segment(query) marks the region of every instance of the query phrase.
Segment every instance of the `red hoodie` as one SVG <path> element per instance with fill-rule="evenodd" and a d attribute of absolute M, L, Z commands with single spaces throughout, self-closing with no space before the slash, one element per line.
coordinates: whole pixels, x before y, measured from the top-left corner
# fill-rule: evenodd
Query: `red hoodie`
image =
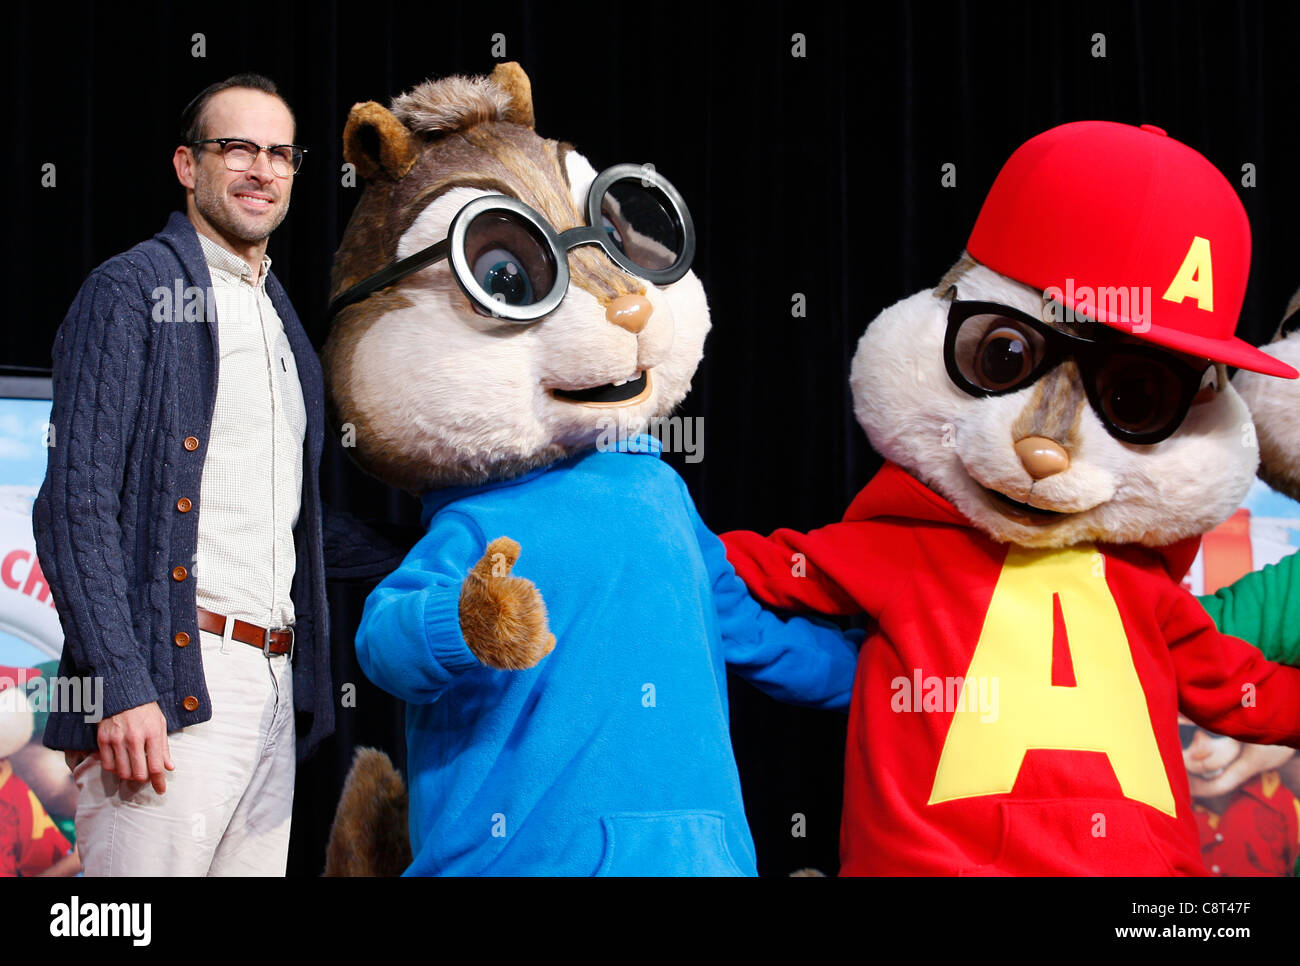
<path fill-rule="evenodd" d="M 777 607 L 843 615 L 865 612 L 878 623 L 861 648 L 850 715 L 841 842 L 842 874 L 1069 874 L 1144 875 L 1205 874 L 1179 740 L 1177 711 L 1213 731 L 1254 743 L 1300 745 L 1300 670 L 1270 663 L 1250 644 L 1219 633 L 1198 602 L 1178 585 L 1196 553 L 1197 538 L 1164 548 L 1100 545 L 1039 551 L 996 542 L 978 530 L 949 503 L 894 464 L 887 464 L 853 501 L 842 521 L 805 534 L 780 529 L 767 538 L 743 530 L 724 535 L 729 560 L 757 598 Z"/>

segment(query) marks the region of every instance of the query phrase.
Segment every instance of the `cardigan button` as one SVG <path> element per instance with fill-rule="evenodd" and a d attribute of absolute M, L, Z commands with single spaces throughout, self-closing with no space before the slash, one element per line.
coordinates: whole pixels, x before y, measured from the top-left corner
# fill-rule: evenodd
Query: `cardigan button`
<path fill-rule="evenodd" d="M 177 566 L 171 571 L 172 579 L 178 582 L 184 581 L 188 575 L 187 569 L 183 566 Z"/>
<path fill-rule="evenodd" d="M 199 447 L 199 440 L 193 436 L 188 436 L 183 440 L 183 445 L 186 450 L 193 452 Z"/>
<path fill-rule="evenodd" d="M 192 503 L 190 499 L 185 497 L 180 497 L 176 503 L 176 508 L 182 513 L 186 513 L 190 511 L 192 507 Z"/>
<path fill-rule="evenodd" d="M 173 639 L 176 646 L 184 648 L 189 644 L 191 639 L 187 632 L 181 631 L 175 634 Z"/>
<path fill-rule="evenodd" d="M 183 706 L 186 711 L 191 712 L 197 710 L 199 703 L 198 699 L 194 696 L 187 696 L 183 702 Z"/>

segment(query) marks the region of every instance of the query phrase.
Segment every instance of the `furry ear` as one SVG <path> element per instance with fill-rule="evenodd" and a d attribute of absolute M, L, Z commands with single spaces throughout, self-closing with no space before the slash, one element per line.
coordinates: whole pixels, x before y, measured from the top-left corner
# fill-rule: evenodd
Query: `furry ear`
<path fill-rule="evenodd" d="M 419 156 L 419 146 L 413 134 L 396 116 L 377 102 L 355 103 L 349 114 L 343 137 L 345 159 L 356 166 L 357 172 L 367 179 L 398 180 L 409 171 Z"/>
<path fill-rule="evenodd" d="M 490 81 L 508 94 L 510 99 L 510 105 L 501 119 L 533 129 L 535 122 L 530 80 L 518 62 L 505 62 L 497 65 L 490 76 Z"/>
<path fill-rule="evenodd" d="M 1272 342 L 1276 343 L 1281 341 L 1287 337 L 1288 333 L 1283 331 L 1283 327 L 1287 321 L 1291 319 L 1293 315 L 1300 311 L 1300 290 L 1297 290 L 1291 297 L 1281 320 L 1277 331 L 1274 335 Z M 1291 331 L 1296 331 L 1293 326 Z"/>

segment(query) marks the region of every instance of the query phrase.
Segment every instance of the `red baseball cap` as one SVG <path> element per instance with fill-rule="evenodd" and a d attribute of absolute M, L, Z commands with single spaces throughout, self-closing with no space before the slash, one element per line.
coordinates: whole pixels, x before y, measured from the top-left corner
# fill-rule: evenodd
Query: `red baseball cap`
<path fill-rule="evenodd" d="M 1057 126 L 1029 140 L 1011 155 L 988 193 L 966 247 L 970 255 L 1000 274 L 1043 290 L 1071 310 L 1140 339 L 1195 356 L 1270 375 L 1296 378 L 1300 372 L 1235 336 L 1249 271 L 1251 240 L 1248 218 L 1232 186 L 1206 158 L 1153 125 L 1132 126 L 1108 121 L 1080 121 Z"/>

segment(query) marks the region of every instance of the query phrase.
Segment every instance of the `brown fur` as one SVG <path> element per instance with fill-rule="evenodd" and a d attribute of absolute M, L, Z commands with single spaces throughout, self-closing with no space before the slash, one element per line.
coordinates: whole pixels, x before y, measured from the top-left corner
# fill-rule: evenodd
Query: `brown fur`
<path fill-rule="evenodd" d="M 360 134 L 353 137 L 347 156 L 362 172 L 365 165 L 387 172 L 402 169 L 408 148 L 419 152 L 401 176 L 371 179 L 354 211 L 334 260 L 330 289 L 333 296 L 396 261 L 399 240 L 423 210 L 438 196 L 456 186 L 474 187 L 520 199 L 543 215 L 557 232 L 584 224 L 586 215 L 573 200 L 561 154 L 569 146 L 541 138 L 532 129 L 532 100 L 527 78 L 518 64 L 501 64 L 488 79 L 455 77 L 426 83 L 393 101 L 392 125 L 368 105 L 356 105 L 347 125 L 350 131 L 368 125 L 379 141 L 367 154 Z M 425 459 L 371 432 L 351 386 L 352 357 L 361 333 L 391 306 L 384 303 L 394 292 L 375 294 L 341 313 L 335 320 L 321 358 L 336 422 L 351 422 L 356 428 L 356 447 L 348 450 L 365 469 L 389 483 L 417 494 L 433 486 L 479 482 L 483 475 L 461 468 L 442 473 Z M 585 290 L 606 306 L 621 295 L 645 295 L 645 285 L 620 269 L 592 245 L 569 252 L 570 284 Z M 536 458 L 526 465 L 493 468 L 508 475 L 542 465 Z"/>
<path fill-rule="evenodd" d="M 413 132 L 424 134 L 439 134 L 470 129 L 476 125 L 505 119 L 510 109 L 510 94 L 485 77 L 452 76 L 435 81 L 428 81 L 393 100 L 392 109 L 397 119 Z"/>
<path fill-rule="evenodd" d="M 1087 403 L 1083 387 L 1074 361 L 1068 360 L 1043 377 L 1034 385 L 1031 396 L 1012 427 L 1012 438 L 1018 440 L 1030 436 L 1041 436 L 1055 440 L 1074 452 L 1079 443 L 1076 431 Z"/>
<path fill-rule="evenodd" d="M 460 126 L 441 130 L 438 139 L 417 136 L 401 125 L 398 98 L 389 117 L 398 121 L 400 130 L 386 123 L 376 124 L 373 110 L 367 105 L 356 105 L 357 126 L 369 122 L 380 139 L 378 158 L 401 152 L 388 142 L 393 140 L 418 146 L 419 156 L 396 181 L 381 181 L 368 185 L 347 227 L 334 263 L 332 295 L 393 262 L 400 237 L 434 198 L 451 186 L 479 187 L 523 200 L 542 214 L 558 232 L 585 223 L 585 214 L 572 199 L 559 143 L 538 137 L 528 126 L 492 116 L 486 108 L 461 111 L 457 116 Z M 625 294 L 643 294 L 645 288 L 587 247 L 570 254 L 573 282 L 599 297 L 611 300 Z M 425 92 L 417 102 L 431 109 L 452 91 L 472 91 L 495 90 L 494 79 L 449 78 L 420 86 L 406 98 Z M 499 66 L 492 76 L 512 77 L 517 70 L 516 83 L 528 83 L 522 71 L 514 64 Z M 348 157 L 361 170 L 364 159 Z"/>
<path fill-rule="evenodd" d="M 1272 488 L 1296 501 L 1300 501 L 1300 482 L 1285 473 L 1271 469 L 1269 463 L 1262 459 L 1258 473 L 1260 479 Z"/>
<path fill-rule="evenodd" d="M 945 274 L 933 291 L 934 296 L 941 298 L 945 297 L 949 288 L 958 283 L 967 272 L 978 264 L 974 258 L 964 251 L 956 262 Z"/>
<path fill-rule="evenodd" d="M 510 96 L 510 106 L 502 119 L 531 128 L 535 125 L 530 79 L 517 62 L 506 62 L 495 66 L 491 76 L 492 82 Z"/>
<path fill-rule="evenodd" d="M 345 160 L 355 165 L 358 172 L 366 179 L 399 179 L 408 173 L 418 157 L 419 148 L 409 130 L 391 113 L 380 104 L 372 101 L 355 105 L 350 112 L 343 136 Z M 378 147 L 378 155 L 371 155 L 367 142 L 372 140 Z"/>
<path fill-rule="evenodd" d="M 533 667 L 555 647 L 555 637 L 548 630 L 545 604 L 532 581 L 508 575 L 520 553 L 519 543 L 502 536 L 490 542 L 483 556 L 467 576 L 462 587 L 459 605 L 459 614 L 462 633 L 469 648 L 485 665 L 504 670 L 519 670 Z"/>
<path fill-rule="evenodd" d="M 572 199 L 555 141 L 543 140 L 522 126 L 494 121 L 423 146 L 421 154 L 404 177 L 395 182 L 381 181 L 368 185 L 353 214 L 336 255 L 332 279 L 332 295 L 395 261 L 399 240 L 429 203 L 449 187 L 475 187 L 521 199 L 543 215 L 558 232 L 584 223 L 585 216 Z M 571 280 L 597 297 L 611 300 L 625 294 L 644 294 L 644 287 L 587 246 L 570 253 Z M 389 150 L 380 146 L 381 157 Z"/>
<path fill-rule="evenodd" d="M 342 792 L 328 841 L 324 875 L 328 877 L 398 877 L 412 862 L 407 827 L 408 798 L 404 782 L 386 754 L 375 749 L 362 747 L 357 750 Z"/>

